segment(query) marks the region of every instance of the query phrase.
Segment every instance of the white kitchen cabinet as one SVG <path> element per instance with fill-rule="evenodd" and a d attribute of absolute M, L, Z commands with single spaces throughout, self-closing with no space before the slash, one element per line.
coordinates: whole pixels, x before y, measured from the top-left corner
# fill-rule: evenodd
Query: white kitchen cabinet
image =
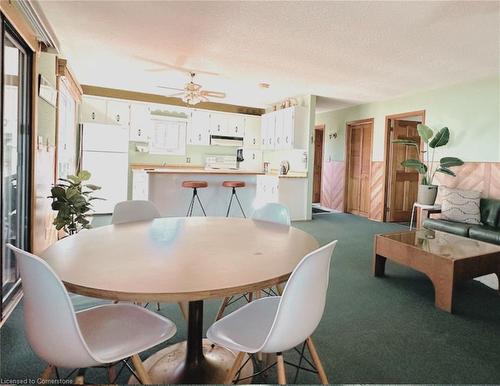
<path fill-rule="evenodd" d="M 258 116 L 246 116 L 244 119 L 245 123 L 244 142 L 244 148 L 251 149 L 261 149 L 261 118 Z"/>
<path fill-rule="evenodd" d="M 127 126 L 129 125 L 130 117 L 130 103 L 123 101 L 112 100 L 108 100 L 106 104 L 106 114 L 107 118 L 111 123 L 115 123 L 120 125 Z"/>
<path fill-rule="evenodd" d="M 107 123 L 106 115 L 107 103 L 105 99 L 93 97 L 84 96 L 81 107 L 80 112 L 80 122 L 85 123 L 91 122 L 96 123 Z"/>
<path fill-rule="evenodd" d="M 256 186 L 256 197 L 255 206 L 259 207 L 272 202 L 278 202 L 284 205 L 289 209 L 292 220 L 306 220 L 308 216 L 307 213 L 307 178 L 286 177 L 274 175 L 258 175 Z"/>
<path fill-rule="evenodd" d="M 148 200 L 148 184 L 149 186 L 148 179 L 148 173 L 143 169 L 132 169 L 132 200 Z"/>
<path fill-rule="evenodd" d="M 262 145 L 264 150 L 273 150 L 306 149 L 308 145 L 308 135 L 309 125 L 307 117 L 307 111 L 304 107 L 298 106 L 294 106 L 269 113 L 262 115 Z"/>
<path fill-rule="evenodd" d="M 229 114 L 231 115 L 227 115 L 227 123 L 228 121 L 226 135 L 233 137 L 244 137 L 245 131 L 245 119 L 243 115 L 237 114 Z"/>
<path fill-rule="evenodd" d="M 209 116 L 209 124 L 211 135 L 218 135 L 225 136 L 229 135 L 229 118 L 227 114 L 215 112 L 211 112 Z"/>
<path fill-rule="evenodd" d="M 275 138 L 276 116 L 276 112 L 270 112 L 272 113 L 264 114 L 261 118 L 261 134 L 262 150 L 275 150 Z"/>
<path fill-rule="evenodd" d="M 211 129 L 210 126 L 210 112 L 205 110 L 192 110 L 189 117 L 187 135 L 187 144 L 192 145 L 209 145 Z"/>
<path fill-rule="evenodd" d="M 256 171 L 263 171 L 263 164 L 262 151 L 258 149 L 248 148 L 243 147 L 243 153 L 244 161 L 240 163 L 239 167 L 240 169 Z"/>
<path fill-rule="evenodd" d="M 152 128 L 151 109 L 149 105 L 145 104 L 137 104 L 133 103 L 130 108 L 130 141 L 148 142 L 151 134 Z"/>
<path fill-rule="evenodd" d="M 181 118 L 162 116 L 153 116 L 152 121 L 152 128 L 150 142 L 150 154 L 159 154 L 182 155 L 186 155 L 186 129 L 187 123 L 186 119 Z"/>

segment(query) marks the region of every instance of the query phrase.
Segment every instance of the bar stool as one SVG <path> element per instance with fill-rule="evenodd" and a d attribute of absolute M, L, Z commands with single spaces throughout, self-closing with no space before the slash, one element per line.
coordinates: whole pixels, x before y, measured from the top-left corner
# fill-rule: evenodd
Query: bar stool
<path fill-rule="evenodd" d="M 206 213 L 200 199 L 198 195 L 197 189 L 204 188 L 208 187 L 208 183 L 205 181 L 183 181 L 182 183 L 182 187 L 187 188 L 191 188 L 193 189 L 193 193 L 191 201 L 186 215 L 187 217 L 192 216 L 193 210 L 194 208 L 195 198 L 197 199 L 204 215 L 206 217 Z"/>
<path fill-rule="evenodd" d="M 229 217 L 229 215 L 233 198 L 234 197 L 235 197 L 237 201 L 244 218 L 246 218 L 246 216 L 236 192 L 236 188 L 240 188 L 245 187 L 245 182 L 241 181 L 223 181 L 222 185 L 224 186 L 222 187 L 228 187 L 232 188 L 232 191 L 231 196 L 226 215 L 226 217 Z"/>

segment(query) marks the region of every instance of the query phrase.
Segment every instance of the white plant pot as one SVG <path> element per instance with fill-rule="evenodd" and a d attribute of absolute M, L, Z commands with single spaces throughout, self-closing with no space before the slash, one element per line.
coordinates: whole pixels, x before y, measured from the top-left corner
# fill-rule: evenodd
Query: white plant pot
<path fill-rule="evenodd" d="M 434 205 L 438 191 L 438 186 L 436 185 L 424 185 L 420 184 L 418 188 L 418 192 L 417 201 L 419 204 L 428 205 Z"/>

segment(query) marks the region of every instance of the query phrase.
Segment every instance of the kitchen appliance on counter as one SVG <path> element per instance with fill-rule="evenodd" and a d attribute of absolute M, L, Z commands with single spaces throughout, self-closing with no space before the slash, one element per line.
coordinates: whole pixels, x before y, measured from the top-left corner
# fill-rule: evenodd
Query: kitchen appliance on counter
<path fill-rule="evenodd" d="M 205 169 L 238 169 L 238 165 L 237 156 L 221 155 L 212 155 L 206 156 L 205 163 Z"/>
<path fill-rule="evenodd" d="M 289 161 L 286 160 L 282 160 L 280 164 L 280 175 L 287 175 L 290 169 L 290 165 Z"/>
<path fill-rule="evenodd" d="M 243 150 L 243 148 L 238 148 L 236 152 L 236 158 L 238 167 L 239 169 L 240 163 L 244 161 Z"/>

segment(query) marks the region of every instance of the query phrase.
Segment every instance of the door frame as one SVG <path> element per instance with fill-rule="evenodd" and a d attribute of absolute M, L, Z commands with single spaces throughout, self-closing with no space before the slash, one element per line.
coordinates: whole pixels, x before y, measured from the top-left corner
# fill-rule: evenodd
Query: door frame
<path fill-rule="evenodd" d="M 399 118 L 401 119 L 416 116 L 422 116 L 422 124 L 425 124 L 426 110 L 416 110 L 418 111 L 413 111 L 402 113 L 387 115 L 385 116 L 384 149 L 384 181 L 383 204 L 383 216 L 382 221 L 386 223 L 387 217 L 387 207 L 389 188 L 389 180 L 390 172 L 389 174 L 390 142 L 390 124 L 391 120 Z"/>
<path fill-rule="evenodd" d="M 319 191 L 320 198 L 319 202 L 321 203 L 322 181 L 323 169 L 323 165 L 325 157 L 325 146 L 326 134 L 325 136 L 326 128 L 326 124 L 317 124 L 314 128 L 314 145 L 316 142 L 316 130 L 321 130 L 323 133 L 322 141 L 321 148 L 322 146 L 321 165 L 321 171 L 319 179 L 320 193 Z M 314 166 L 316 154 L 316 152 L 314 152 L 313 161 L 313 187 L 313 191 L 312 198 L 314 198 Z M 310 201 L 314 202 L 314 199 Z"/>
<path fill-rule="evenodd" d="M 349 170 L 350 156 L 349 158 L 350 150 L 350 146 L 351 132 L 350 127 L 355 126 L 361 125 L 369 123 L 371 127 L 370 159 L 369 184 L 371 186 L 371 179 L 372 167 L 371 169 L 373 147 L 374 135 L 374 118 L 367 118 L 365 119 L 355 120 L 346 122 L 345 137 L 346 137 L 344 150 L 345 154 L 344 188 L 343 193 L 344 198 L 343 203 L 343 212 L 347 214 L 348 202 L 348 184 Z M 369 213 L 371 209 L 371 200 L 368 210 L 367 218 L 369 217 Z"/>

